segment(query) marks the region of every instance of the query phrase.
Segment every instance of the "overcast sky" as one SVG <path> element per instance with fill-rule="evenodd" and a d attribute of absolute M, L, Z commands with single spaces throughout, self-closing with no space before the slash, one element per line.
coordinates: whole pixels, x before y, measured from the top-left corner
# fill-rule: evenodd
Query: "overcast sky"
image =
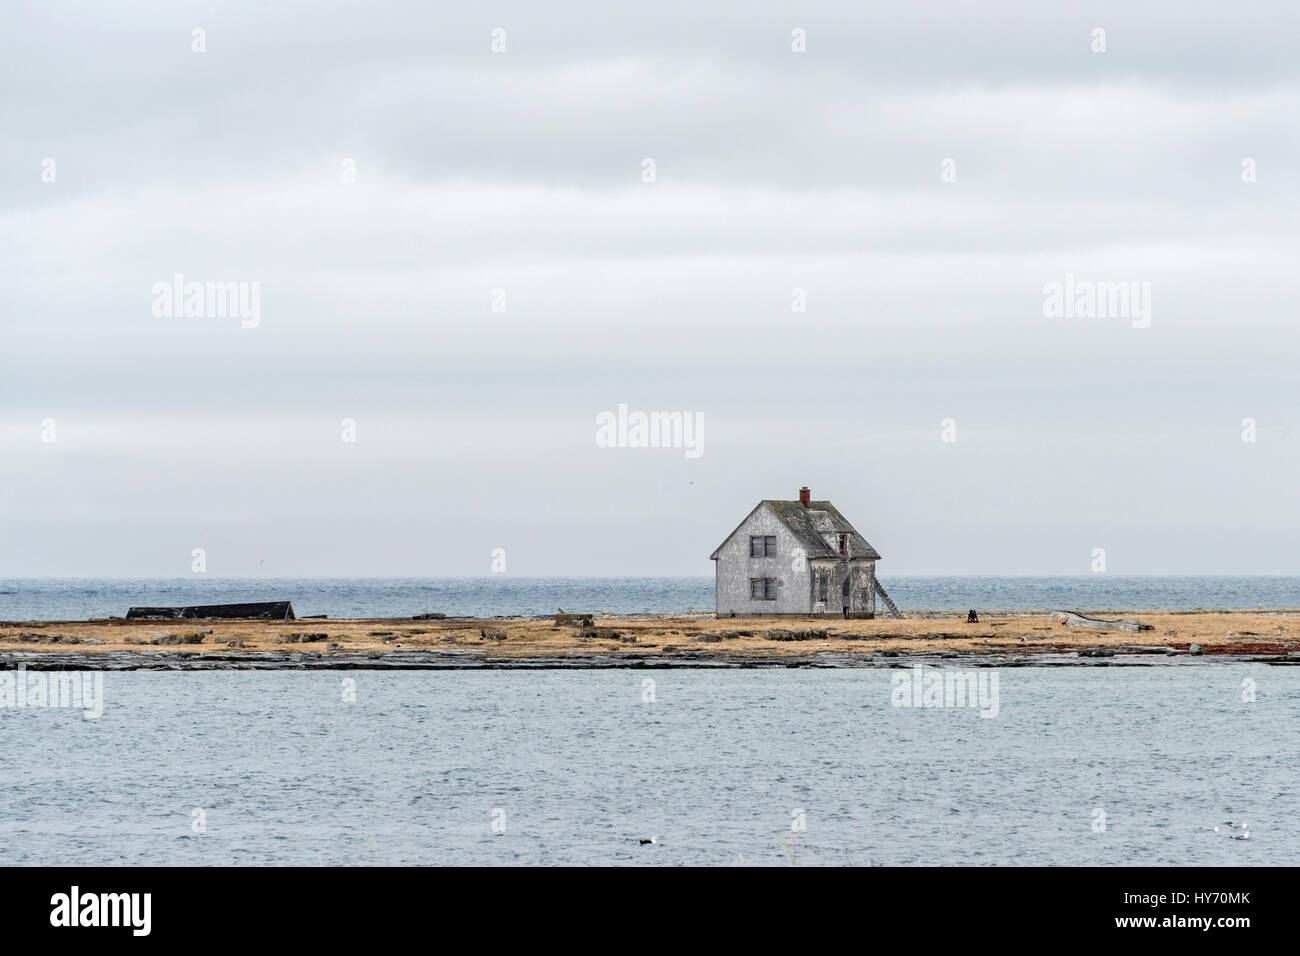
<path fill-rule="evenodd" d="M 878 574 L 1089 573 L 1100 547 L 1109 573 L 1300 573 L 1300 273 L 1297 234 L 1300 5 L 1290 2 L 658 2 L 652 3 L 8 2 L 0 23 L 0 575 L 190 575 L 193 548 L 204 548 L 208 575 L 487 575 L 499 547 L 511 575 L 712 574 L 708 555 L 761 497 L 794 498 L 801 484 L 833 501 L 883 555 Z M 596 417 L 619 406 L 702 417 L 702 449 L 597 447 Z M 156 315 L 155 284 L 185 281 L 258 283 L 259 320 Z M 1044 286 L 1075 281 L 1150 283 L 1149 315 L 1047 317 Z"/>

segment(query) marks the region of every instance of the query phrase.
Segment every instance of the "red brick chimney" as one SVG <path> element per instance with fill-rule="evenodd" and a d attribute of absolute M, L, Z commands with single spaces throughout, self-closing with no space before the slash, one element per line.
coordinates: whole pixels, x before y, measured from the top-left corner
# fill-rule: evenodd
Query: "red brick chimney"
<path fill-rule="evenodd" d="M 805 486 L 800 489 L 799 496 L 799 500 L 805 508 L 810 508 L 810 492 L 809 487 Z"/>

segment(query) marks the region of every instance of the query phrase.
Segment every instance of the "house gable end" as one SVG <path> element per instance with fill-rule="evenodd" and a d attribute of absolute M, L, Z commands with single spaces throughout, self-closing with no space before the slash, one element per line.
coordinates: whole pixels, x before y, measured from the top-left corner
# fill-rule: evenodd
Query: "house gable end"
<path fill-rule="evenodd" d="M 750 522 L 754 515 L 765 505 L 769 503 L 765 500 L 759 502 L 720 544 L 710 556 L 710 560 L 717 560 L 721 552 L 730 541 L 739 532 Z"/>

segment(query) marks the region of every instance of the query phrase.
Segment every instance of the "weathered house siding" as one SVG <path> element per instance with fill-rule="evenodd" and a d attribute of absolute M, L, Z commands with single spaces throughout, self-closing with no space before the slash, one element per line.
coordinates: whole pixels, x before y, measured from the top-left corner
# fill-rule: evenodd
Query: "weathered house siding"
<path fill-rule="evenodd" d="M 808 614 L 810 605 L 809 576 L 805 561 L 794 562 L 794 553 L 798 543 L 794 535 L 770 509 L 760 505 L 722 547 L 716 562 L 716 609 L 719 614 Z M 777 539 L 777 557 L 750 558 L 750 537 L 754 535 L 774 535 Z M 776 600 L 751 600 L 751 578 L 772 577 L 779 581 Z M 795 564 L 801 565 L 798 573 L 794 569 Z"/>
<path fill-rule="evenodd" d="M 845 582 L 848 581 L 848 606 L 851 614 L 873 614 L 875 610 L 875 559 L 852 559 L 848 560 L 816 559 L 810 562 L 811 592 L 810 613 L 842 616 L 844 606 Z M 823 573 L 828 576 L 825 602 L 820 600 L 822 595 L 818 576 Z"/>

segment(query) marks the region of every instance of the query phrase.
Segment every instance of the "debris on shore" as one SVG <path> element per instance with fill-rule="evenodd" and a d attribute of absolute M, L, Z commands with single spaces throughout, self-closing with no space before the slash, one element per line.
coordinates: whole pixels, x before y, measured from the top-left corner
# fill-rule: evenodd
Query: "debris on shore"
<path fill-rule="evenodd" d="M 132 620 L 168 620 L 198 618 L 295 620 L 291 601 L 262 602 L 171 607 L 130 607 L 125 617 Z"/>
<path fill-rule="evenodd" d="M 1074 612 L 1062 611 L 1052 611 L 1049 617 L 1053 623 L 1062 624 L 1068 626 L 1083 627 L 1101 630 L 1141 631 L 1154 629 L 1152 625 L 1142 624 L 1136 620 L 1105 620 L 1087 617 Z"/>

